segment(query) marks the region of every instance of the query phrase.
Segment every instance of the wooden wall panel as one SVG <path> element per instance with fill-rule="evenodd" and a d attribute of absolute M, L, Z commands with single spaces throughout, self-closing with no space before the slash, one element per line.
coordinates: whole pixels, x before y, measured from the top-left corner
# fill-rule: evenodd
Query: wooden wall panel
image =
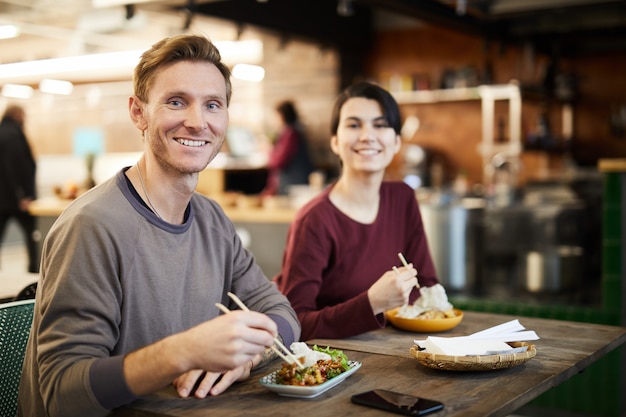
<path fill-rule="evenodd" d="M 490 81 L 496 84 L 503 84 L 515 80 L 523 86 L 536 90 L 542 86 L 550 65 L 550 57 L 537 55 L 523 44 L 503 44 L 437 27 L 424 25 L 417 28 L 399 31 L 379 32 L 370 54 L 367 67 L 368 76 L 391 88 L 389 80 L 393 75 L 425 79 L 429 88 L 442 88 L 444 70 L 474 69 L 479 83 Z M 626 80 L 620 69 L 626 65 L 626 56 L 607 55 L 580 58 L 560 59 L 557 69 L 566 74 L 574 74 L 579 93 L 574 103 L 574 146 L 579 164 L 594 166 L 599 157 L 626 156 L 626 137 L 616 137 L 609 124 L 612 109 L 626 108 Z M 452 177 L 461 169 L 467 171 L 472 182 L 481 182 L 482 162 L 475 150 L 481 139 L 480 106 L 478 102 L 402 105 L 403 116 L 415 115 L 420 119 L 421 127 L 411 142 L 445 153 L 445 160 L 450 162 L 448 177 Z M 523 96 L 522 123 L 522 141 L 526 139 L 536 131 L 538 117 L 545 107 L 553 134 L 562 145 L 561 130 L 561 102 L 534 94 Z M 562 166 L 562 155 L 546 152 L 542 158 L 534 150 L 530 155 L 522 157 L 522 163 L 526 165 L 523 180 L 544 178 L 558 173 Z M 501 116 L 508 129 L 507 110 L 498 104 L 496 122 Z"/>

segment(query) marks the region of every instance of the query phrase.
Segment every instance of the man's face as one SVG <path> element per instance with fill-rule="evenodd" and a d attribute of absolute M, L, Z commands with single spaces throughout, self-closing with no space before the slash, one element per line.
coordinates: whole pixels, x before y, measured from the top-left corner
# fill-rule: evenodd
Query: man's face
<path fill-rule="evenodd" d="M 131 99 L 131 113 L 133 113 L 133 102 L 142 110 L 134 115 L 133 119 L 137 127 L 145 131 L 145 138 L 147 145 L 146 152 L 152 152 L 162 168 L 177 171 L 182 174 L 196 173 L 202 171 L 221 149 L 225 137 L 229 119 L 227 104 L 225 78 L 213 64 L 202 62 L 181 61 L 162 68 L 155 78 L 148 95 L 148 102 L 144 103 L 135 97 Z"/>

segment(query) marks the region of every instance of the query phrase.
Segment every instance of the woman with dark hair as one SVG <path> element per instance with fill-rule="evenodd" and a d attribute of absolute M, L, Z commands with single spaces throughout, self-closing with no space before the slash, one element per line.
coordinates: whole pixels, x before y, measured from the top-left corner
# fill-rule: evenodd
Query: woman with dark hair
<path fill-rule="evenodd" d="M 291 185 L 308 184 L 308 176 L 313 171 L 313 167 L 303 126 L 300 122 L 294 103 L 290 101 L 283 101 L 275 108 L 279 121 L 279 134 L 270 154 L 268 165 L 268 178 L 266 187 L 263 192 L 264 195 L 287 195 Z"/>
<path fill-rule="evenodd" d="M 385 171 L 400 148 L 401 118 L 397 103 L 387 91 L 373 83 L 358 83 L 349 87 L 339 95 L 334 106 L 331 122 L 331 150 L 341 159 L 342 171 L 338 180 L 313 199 L 299 211 L 288 233 L 282 268 L 275 280 L 278 287 L 289 299 L 302 325 L 301 341 L 313 338 L 342 338 L 352 336 L 385 326 L 384 312 L 416 300 L 420 293 L 416 287 L 418 270 L 420 286 L 432 286 L 438 283 L 414 191 L 405 183 L 384 181 Z M 398 253 L 402 253 L 411 264 L 392 269 L 399 262 Z"/>

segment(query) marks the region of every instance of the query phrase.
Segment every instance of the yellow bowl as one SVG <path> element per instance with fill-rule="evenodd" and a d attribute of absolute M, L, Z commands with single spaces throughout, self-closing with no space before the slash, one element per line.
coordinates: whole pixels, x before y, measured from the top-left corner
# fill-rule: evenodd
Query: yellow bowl
<path fill-rule="evenodd" d="M 393 326 L 403 330 L 418 332 L 424 332 L 428 333 L 433 332 L 440 332 L 452 329 L 458 325 L 463 320 L 463 312 L 457 309 L 454 309 L 455 317 L 436 319 L 422 319 L 397 317 L 397 313 L 400 308 L 396 308 L 385 313 L 387 319 Z"/>

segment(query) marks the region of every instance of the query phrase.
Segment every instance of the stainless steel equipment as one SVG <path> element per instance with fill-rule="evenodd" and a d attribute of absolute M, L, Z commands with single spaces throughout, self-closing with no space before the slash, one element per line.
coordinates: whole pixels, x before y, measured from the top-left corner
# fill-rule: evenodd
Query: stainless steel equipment
<path fill-rule="evenodd" d="M 482 257 L 482 225 L 484 206 L 484 199 L 466 199 L 450 201 L 443 199 L 420 204 L 422 217 L 432 257 L 441 283 L 448 292 L 473 292 L 478 286 Z"/>
<path fill-rule="evenodd" d="M 567 291 L 579 289 L 582 284 L 583 258 L 583 249 L 578 246 L 557 246 L 541 251 L 530 251 L 526 254 L 525 265 L 526 289 L 531 292 L 554 292 Z"/>

